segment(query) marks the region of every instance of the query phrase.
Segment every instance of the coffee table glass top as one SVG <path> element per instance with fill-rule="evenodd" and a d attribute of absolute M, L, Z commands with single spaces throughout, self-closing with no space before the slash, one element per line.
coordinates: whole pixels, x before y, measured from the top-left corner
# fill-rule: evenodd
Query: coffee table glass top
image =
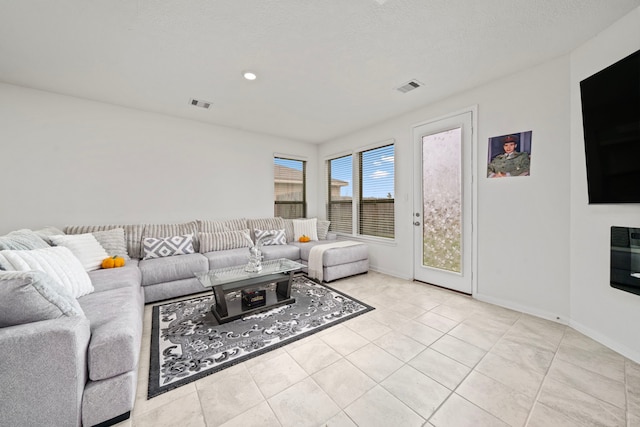
<path fill-rule="evenodd" d="M 270 275 L 284 273 L 302 269 L 306 265 L 287 259 L 283 258 L 281 259 L 271 260 L 262 262 L 262 270 L 259 272 L 245 272 L 245 264 L 237 266 L 214 269 L 207 272 L 199 273 L 194 273 L 204 287 L 209 287 L 241 281 Z"/>

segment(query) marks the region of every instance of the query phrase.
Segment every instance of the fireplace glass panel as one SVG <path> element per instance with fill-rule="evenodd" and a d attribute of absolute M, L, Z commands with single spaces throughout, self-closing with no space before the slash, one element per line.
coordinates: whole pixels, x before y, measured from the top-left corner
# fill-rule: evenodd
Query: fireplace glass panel
<path fill-rule="evenodd" d="M 625 291 L 640 295 L 640 228 L 636 228 L 613 226 L 611 228 L 611 247 L 610 270 L 610 283 L 612 287 Z"/>

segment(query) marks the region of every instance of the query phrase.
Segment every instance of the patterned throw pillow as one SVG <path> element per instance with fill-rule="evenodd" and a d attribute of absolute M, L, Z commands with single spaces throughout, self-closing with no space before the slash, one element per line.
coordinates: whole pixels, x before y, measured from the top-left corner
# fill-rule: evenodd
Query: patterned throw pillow
<path fill-rule="evenodd" d="M 214 233 L 199 233 L 200 247 L 200 253 L 204 253 L 216 251 L 250 247 L 252 244 L 251 238 L 249 236 L 249 229 L 243 230 L 233 230 Z"/>
<path fill-rule="evenodd" d="M 266 230 L 254 229 L 254 233 L 257 243 L 260 238 L 263 238 L 262 245 L 268 246 L 271 245 L 287 245 L 285 229 L 273 230 Z"/>
<path fill-rule="evenodd" d="M 285 229 L 284 219 L 280 217 L 269 217 L 267 218 L 257 218 L 247 219 L 247 223 L 251 233 L 251 237 L 254 242 L 256 238 L 254 232 L 255 229 L 264 230 L 276 230 Z"/>
<path fill-rule="evenodd" d="M 145 237 L 143 243 L 144 254 L 145 254 L 143 259 L 149 259 L 173 256 L 191 254 L 195 253 L 193 245 L 193 235 L 189 234 L 182 235 L 163 238 Z"/>

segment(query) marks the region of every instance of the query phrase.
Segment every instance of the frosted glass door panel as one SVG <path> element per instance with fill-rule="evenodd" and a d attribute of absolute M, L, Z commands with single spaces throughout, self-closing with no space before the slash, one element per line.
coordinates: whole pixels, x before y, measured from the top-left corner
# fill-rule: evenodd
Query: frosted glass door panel
<path fill-rule="evenodd" d="M 458 273 L 462 273 L 462 172 L 461 167 L 462 145 L 462 128 L 457 128 L 434 134 L 422 137 L 423 213 L 423 266 L 440 269 Z"/>

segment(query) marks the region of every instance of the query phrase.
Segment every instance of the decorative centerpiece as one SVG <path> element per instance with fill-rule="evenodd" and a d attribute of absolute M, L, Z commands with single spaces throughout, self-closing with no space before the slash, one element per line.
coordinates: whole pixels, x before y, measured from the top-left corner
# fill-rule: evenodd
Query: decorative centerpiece
<path fill-rule="evenodd" d="M 256 290 L 242 290 L 241 293 L 242 301 L 248 308 L 252 308 L 264 306 L 266 303 L 266 290 L 262 289 Z"/>
<path fill-rule="evenodd" d="M 249 248 L 248 264 L 245 268 L 245 272 L 251 272 L 256 273 L 262 270 L 261 260 L 262 262 L 263 256 L 261 250 L 262 245 L 264 240 L 271 237 L 275 236 L 275 231 L 270 233 L 266 233 L 257 239 L 256 240 L 255 245 L 249 236 L 245 234 L 245 236 L 251 244 Z"/>

